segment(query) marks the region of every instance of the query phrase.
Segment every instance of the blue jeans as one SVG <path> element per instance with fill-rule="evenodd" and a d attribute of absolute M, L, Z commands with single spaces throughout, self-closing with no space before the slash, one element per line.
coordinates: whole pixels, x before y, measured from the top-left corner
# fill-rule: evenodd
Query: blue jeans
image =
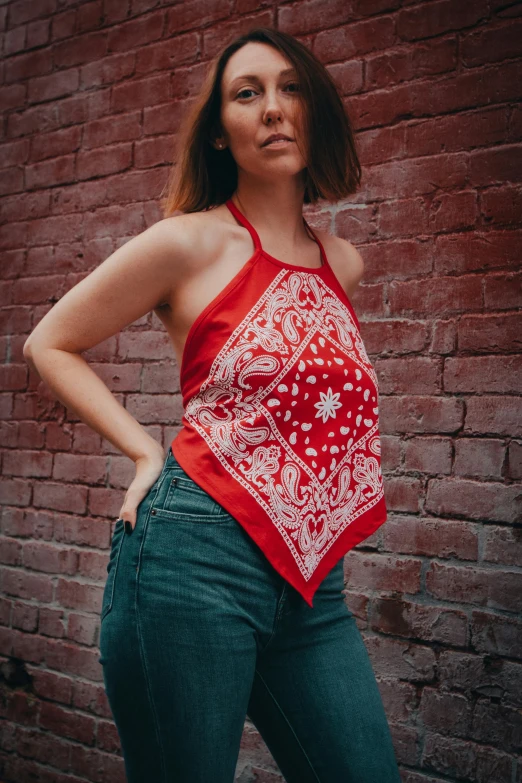
<path fill-rule="evenodd" d="M 378 686 L 365 645 L 343 595 L 343 557 L 329 573 L 315 593 L 313 608 L 280 576 L 237 521 L 185 473 L 169 449 L 162 473 L 138 507 L 136 528 L 128 535 L 121 519 L 115 524 L 101 610 L 100 655 L 106 692 L 120 738 L 128 783 L 233 783 L 245 718 L 251 718 L 288 783 L 401 783 L 393 745 Z"/>

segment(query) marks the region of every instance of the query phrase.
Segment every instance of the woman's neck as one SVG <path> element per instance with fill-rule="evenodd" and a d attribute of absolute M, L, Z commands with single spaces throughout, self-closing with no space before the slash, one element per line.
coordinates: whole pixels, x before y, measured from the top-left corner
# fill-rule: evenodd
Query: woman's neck
<path fill-rule="evenodd" d="M 260 235 L 270 241 L 270 244 L 278 244 L 289 252 L 308 241 L 309 237 L 303 222 L 302 209 L 304 194 L 304 187 L 290 184 L 287 188 L 283 184 L 261 183 L 257 182 L 251 183 L 240 183 L 232 197 L 233 203 L 237 206 L 241 213 L 253 224 Z"/>

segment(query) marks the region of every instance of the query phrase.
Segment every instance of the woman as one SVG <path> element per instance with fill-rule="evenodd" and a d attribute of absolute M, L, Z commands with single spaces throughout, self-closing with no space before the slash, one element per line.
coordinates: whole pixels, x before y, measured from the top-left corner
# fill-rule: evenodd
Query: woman
<path fill-rule="evenodd" d="M 324 232 L 313 232 L 302 216 L 302 204 L 353 194 L 361 177 L 351 129 L 336 89 L 324 67 L 292 36 L 260 27 L 237 39 L 218 56 L 184 130 L 181 160 L 165 201 L 165 218 L 120 248 L 56 304 L 30 336 L 24 353 L 60 399 L 94 429 L 134 461 L 137 473 L 127 492 L 114 530 L 101 611 L 100 649 L 106 690 L 120 737 L 129 783 L 233 782 L 245 717 L 251 717 L 289 783 L 396 783 L 400 779 L 382 701 L 365 646 L 343 598 L 343 555 L 386 520 L 381 471 L 376 378 L 360 338 L 359 325 L 349 299 L 363 273 L 362 258 L 350 243 Z M 165 454 L 86 365 L 80 354 L 152 310 L 163 320 L 178 360 L 184 409 L 183 426 Z"/>

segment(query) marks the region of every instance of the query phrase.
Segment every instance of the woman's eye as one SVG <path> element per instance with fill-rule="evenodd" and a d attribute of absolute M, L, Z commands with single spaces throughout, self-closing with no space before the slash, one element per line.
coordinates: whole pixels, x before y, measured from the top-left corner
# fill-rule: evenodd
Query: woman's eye
<path fill-rule="evenodd" d="M 238 98 L 242 97 L 245 92 L 252 92 L 254 91 L 250 88 L 245 88 L 239 92 L 236 97 L 237 98 Z"/>
<path fill-rule="evenodd" d="M 245 93 L 252 93 L 255 91 L 251 88 L 245 88 L 237 93 L 236 98 L 240 98 L 249 97 L 249 95 L 245 96 Z M 292 82 L 286 85 L 285 89 L 294 88 L 289 91 L 294 92 L 299 92 L 299 84 L 296 82 Z"/>

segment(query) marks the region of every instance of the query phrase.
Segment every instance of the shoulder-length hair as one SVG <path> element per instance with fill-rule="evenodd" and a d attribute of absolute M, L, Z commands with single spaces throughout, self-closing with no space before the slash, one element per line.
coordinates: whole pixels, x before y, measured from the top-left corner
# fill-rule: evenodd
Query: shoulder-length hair
<path fill-rule="evenodd" d="M 200 94 L 191 108 L 181 129 L 178 162 L 171 169 L 162 206 L 165 218 L 178 210 L 186 213 L 206 210 L 223 203 L 232 196 L 237 186 L 237 166 L 229 149 L 216 150 L 210 142 L 221 135 L 221 84 L 223 72 L 230 56 L 250 41 L 265 43 L 280 51 L 293 65 L 297 72 L 302 103 L 301 124 L 308 151 L 305 178 L 304 203 L 316 203 L 319 198 L 336 201 L 356 192 L 361 179 L 361 168 L 356 150 L 352 126 L 334 82 L 327 70 L 308 48 L 291 35 L 266 27 L 257 27 L 236 38 L 212 60 Z"/>

